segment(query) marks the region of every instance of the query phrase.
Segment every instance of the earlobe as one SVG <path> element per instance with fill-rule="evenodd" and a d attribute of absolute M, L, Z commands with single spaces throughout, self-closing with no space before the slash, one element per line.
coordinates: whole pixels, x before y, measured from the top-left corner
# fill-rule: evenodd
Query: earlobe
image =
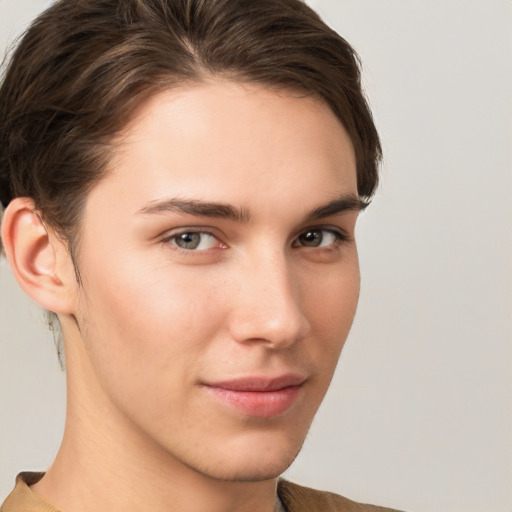
<path fill-rule="evenodd" d="M 69 288 L 75 284 L 68 276 L 69 256 L 66 245 L 47 228 L 36 210 L 33 200 L 29 198 L 15 198 L 8 206 L 3 215 L 1 236 L 6 255 L 14 275 L 22 288 L 31 298 L 44 308 L 52 312 L 66 314 L 71 312 L 71 293 Z"/>

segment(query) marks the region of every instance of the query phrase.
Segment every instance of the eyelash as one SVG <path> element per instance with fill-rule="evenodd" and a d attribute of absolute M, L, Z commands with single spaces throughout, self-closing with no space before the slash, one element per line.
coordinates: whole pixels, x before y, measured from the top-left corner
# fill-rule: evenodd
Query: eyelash
<path fill-rule="evenodd" d="M 296 236 L 292 243 L 292 247 L 327 251 L 335 249 L 341 245 L 350 241 L 350 237 L 338 228 L 337 229 L 325 227 L 312 227 L 303 231 Z M 184 248 L 179 246 L 176 242 L 177 239 L 186 235 L 199 235 L 211 237 L 217 241 L 217 244 L 220 244 L 220 249 L 224 249 L 228 247 L 216 235 L 209 231 L 201 230 L 185 229 L 164 238 L 162 242 L 173 246 L 173 249 L 187 255 L 191 255 L 194 253 L 203 253 L 213 248 L 200 249 L 194 248 Z M 324 233 L 320 242 L 323 242 L 326 233 L 334 237 L 334 241 L 325 247 L 320 245 L 316 246 L 296 245 L 300 237 L 316 232 L 320 232 Z"/>

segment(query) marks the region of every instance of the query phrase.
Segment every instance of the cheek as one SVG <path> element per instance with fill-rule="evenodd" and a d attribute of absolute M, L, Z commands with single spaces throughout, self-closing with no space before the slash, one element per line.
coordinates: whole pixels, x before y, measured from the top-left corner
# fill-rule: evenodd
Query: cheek
<path fill-rule="evenodd" d="M 360 284 L 360 278 L 358 260 L 355 254 L 345 265 L 335 270 L 319 276 L 315 281 L 314 285 L 315 293 L 311 295 L 309 304 L 311 309 L 314 310 L 314 318 L 328 329 L 346 329 L 350 328 L 357 306 L 359 296 Z"/>
<path fill-rule="evenodd" d="M 355 314 L 359 297 L 360 279 L 357 254 L 351 261 L 335 272 L 330 272 L 324 276 L 319 276 L 311 288 L 315 291 L 305 295 L 306 299 L 305 308 L 308 312 L 309 320 L 315 342 L 310 344 L 310 350 L 316 352 L 316 359 L 321 361 L 322 366 L 327 373 L 334 370 L 343 346 L 350 330 Z"/>
<path fill-rule="evenodd" d="M 84 340 L 94 358 L 94 364 L 102 380 L 108 380 L 111 385 L 117 387 L 134 385 L 136 380 L 138 386 L 153 386 L 158 379 L 177 380 L 197 362 L 207 340 L 214 335 L 222 318 L 220 302 L 212 297 L 212 287 L 206 287 L 202 279 L 187 279 L 183 272 L 173 272 L 171 268 L 161 268 L 143 271 L 126 261 L 107 273 L 100 267 L 90 268 L 84 277 L 85 298 L 81 315 L 84 326 Z M 94 275 L 94 280 L 86 277 Z"/>

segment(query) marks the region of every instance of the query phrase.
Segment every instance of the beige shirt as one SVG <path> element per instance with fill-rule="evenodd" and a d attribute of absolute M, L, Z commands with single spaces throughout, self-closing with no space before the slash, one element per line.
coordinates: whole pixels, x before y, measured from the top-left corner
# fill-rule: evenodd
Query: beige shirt
<path fill-rule="evenodd" d="M 278 485 L 278 497 L 285 512 L 399 512 L 392 509 L 357 503 L 341 496 L 332 493 L 314 490 L 291 483 L 280 478 Z M 27 472 L 18 475 L 15 488 L 0 508 L 0 512 L 60 512 L 59 510 L 31 490 L 29 486 L 35 483 L 42 478 L 43 473 L 31 473 Z"/>

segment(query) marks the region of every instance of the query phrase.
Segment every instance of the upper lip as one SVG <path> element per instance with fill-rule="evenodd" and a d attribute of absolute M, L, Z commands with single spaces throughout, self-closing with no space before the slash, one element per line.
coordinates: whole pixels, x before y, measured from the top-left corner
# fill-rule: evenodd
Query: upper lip
<path fill-rule="evenodd" d="M 306 381 L 306 377 L 296 374 L 289 373 L 283 375 L 272 377 L 249 376 L 220 381 L 210 382 L 206 383 L 207 386 L 221 388 L 234 391 L 243 391 L 266 392 L 275 391 L 292 386 L 297 386 L 301 385 Z"/>

